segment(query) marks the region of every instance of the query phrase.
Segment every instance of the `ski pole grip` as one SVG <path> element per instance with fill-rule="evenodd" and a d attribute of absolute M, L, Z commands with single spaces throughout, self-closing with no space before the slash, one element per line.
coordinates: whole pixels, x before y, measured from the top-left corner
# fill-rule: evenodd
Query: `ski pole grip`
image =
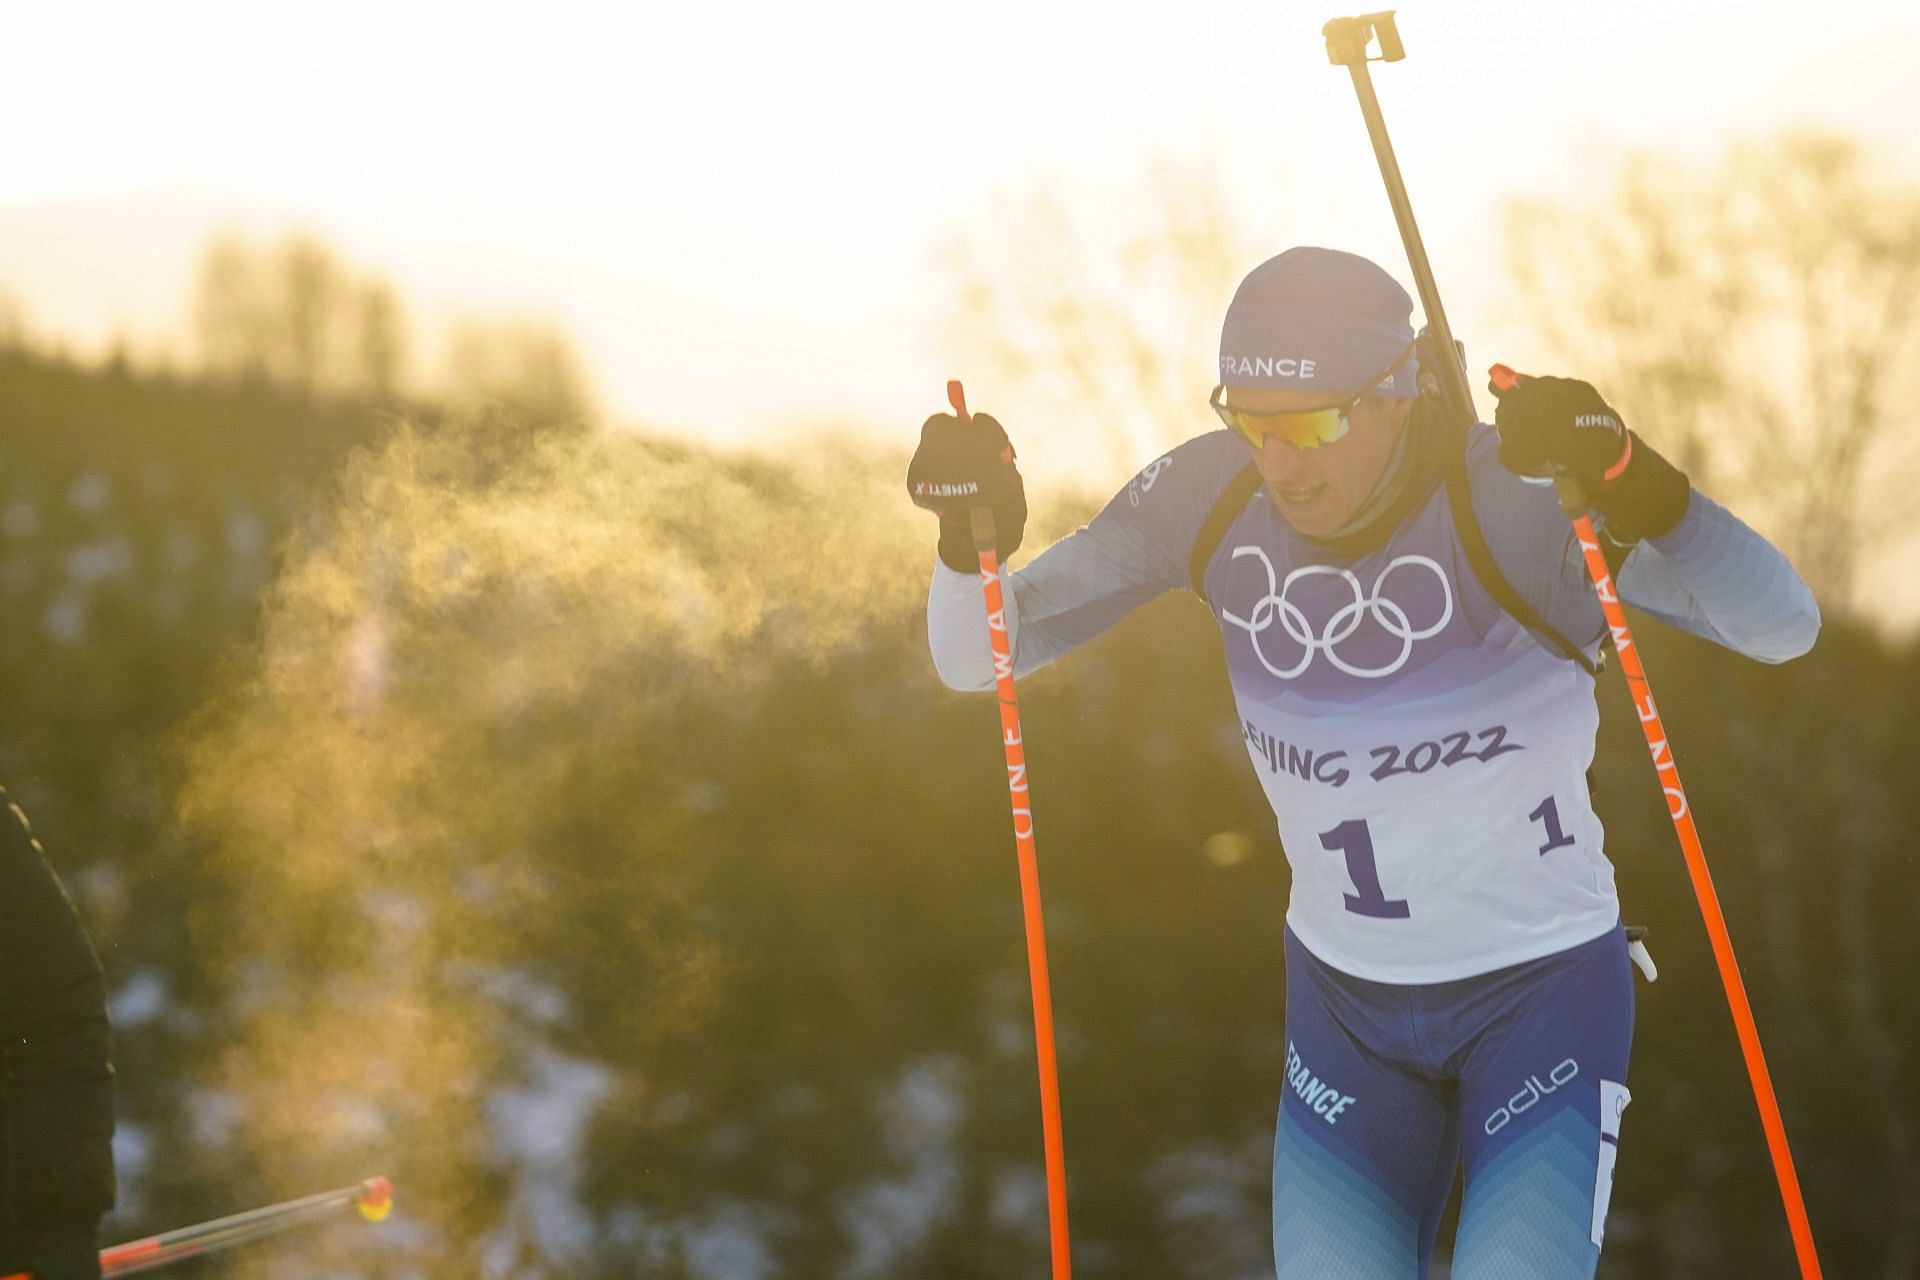
<path fill-rule="evenodd" d="M 997 536 L 991 507 L 981 506 L 970 509 L 971 529 L 977 551 L 985 552 L 997 551 Z"/>
<path fill-rule="evenodd" d="M 978 506 L 970 510 L 971 531 L 977 551 L 995 551 L 997 547 L 997 537 L 991 506 Z M 949 402 L 957 417 L 965 424 L 972 420 L 966 403 L 964 390 L 961 380 L 948 380 L 947 389 Z"/>
<path fill-rule="evenodd" d="M 1577 519 L 1586 515 L 1590 505 L 1584 488 L 1577 479 L 1567 475 L 1555 475 L 1554 480 L 1555 491 L 1564 512 L 1569 518 Z"/>
<path fill-rule="evenodd" d="M 1552 478 L 1556 493 L 1565 514 L 1570 518 L 1576 519 L 1585 515 L 1590 505 L 1584 488 L 1574 476 L 1558 474 Z M 1526 376 L 1503 364 L 1494 364 L 1489 369 L 1490 387 L 1497 398 L 1519 384 Z"/>

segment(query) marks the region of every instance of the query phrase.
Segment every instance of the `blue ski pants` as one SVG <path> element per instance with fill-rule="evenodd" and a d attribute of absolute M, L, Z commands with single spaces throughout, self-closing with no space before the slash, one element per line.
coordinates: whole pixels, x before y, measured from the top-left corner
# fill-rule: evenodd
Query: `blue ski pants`
<path fill-rule="evenodd" d="M 1287 1068 L 1273 1167 L 1273 1240 L 1279 1280 L 1425 1280 L 1449 1191 L 1464 1160 L 1465 1178 L 1452 1280 L 1590 1280 L 1597 1267 L 1623 1111 L 1634 997 L 1625 933 L 1618 927 L 1597 939 L 1543 958 L 1471 978 L 1429 985 L 1384 984 L 1357 979 L 1318 962 L 1288 931 Z"/>

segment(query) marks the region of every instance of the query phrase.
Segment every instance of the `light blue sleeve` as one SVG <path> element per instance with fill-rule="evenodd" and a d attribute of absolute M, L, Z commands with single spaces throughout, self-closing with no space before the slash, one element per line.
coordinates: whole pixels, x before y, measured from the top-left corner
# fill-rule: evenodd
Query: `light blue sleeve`
<path fill-rule="evenodd" d="M 1763 662 L 1779 663 L 1808 652 L 1817 636 L 1821 617 L 1810 590 L 1778 549 L 1720 505 L 1696 490 L 1679 525 L 1660 538 L 1643 541 L 1631 550 L 1616 574 L 1622 600 L 1676 627 Z M 1468 449 L 1476 510 L 1491 551 L 1511 583 L 1551 626 L 1576 643 L 1589 648 L 1605 634 L 1605 624 L 1576 539 L 1551 487 L 1521 479 L 1498 465 L 1492 428 L 1477 426 Z"/>
<path fill-rule="evenodd" d="M 1812 593 L 1781 552 L 1734 515 L 1696 489 L 1681 523 L 1662 537 L 1641 542 L 1628 555 L 1618 575 L 1623 600 L 1667 622 L 1764 662 L 1780 663 L 1806 653 L 1814 645 L 1822 620 Z"/>
<path fill-rule="evenodd" d="M 1188 559 L 1202 524 L 1227 482 L 1250 462 L 1249 451 L 1230 432 L 1222 431 L 1191 439 L 1140 471 L 1090 522 L 1048 548 L 1022 569 L 1002 572 L 1016 677 L 1034 671 L 1100 634 L 1131 611 L 1167 591 L 1188 587 Z M 995 684 L 979 575 L 957 572 L 936 561 L 928 602 L 929 645 L 938 674 L 950 688 L 988 690 Z"/>

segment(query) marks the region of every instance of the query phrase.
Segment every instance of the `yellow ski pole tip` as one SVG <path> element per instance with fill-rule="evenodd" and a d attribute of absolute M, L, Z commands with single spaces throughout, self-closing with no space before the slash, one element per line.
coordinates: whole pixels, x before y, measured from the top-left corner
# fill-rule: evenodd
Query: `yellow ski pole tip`
<path fill-rule="evenodd" d="M 363 1183 L 359 1194 L 354 1201 L 357 1210 L 362 1218 L 369 1222 L 384 1221 L 390 1214 L 393 1207 L 393 1190 L 390 1182 L 385 1177 L 375 1177 Z"/>

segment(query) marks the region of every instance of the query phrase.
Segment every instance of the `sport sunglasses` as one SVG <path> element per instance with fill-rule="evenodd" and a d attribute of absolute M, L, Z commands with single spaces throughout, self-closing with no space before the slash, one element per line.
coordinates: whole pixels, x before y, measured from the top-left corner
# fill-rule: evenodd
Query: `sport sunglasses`
<path fill-rule="evenodd" d="M 1238 433 L 1256 449 L 1261 448 L 1267 436 L 1276 436 L 1297 450 L 1311 450 L 1334 442 L 1346 435 L 1349 425 L 1348 416 L 1357 404 L 1391 376 L 1412 349 L 1411 343 L 1364 389 L 1344 401 L 1327 406 L 1297 411 L 1265 412 L 1236 408 L 1222 403 L 1225 385 L 1215 386 L 1209 404 L 1224 424 Z"/>

